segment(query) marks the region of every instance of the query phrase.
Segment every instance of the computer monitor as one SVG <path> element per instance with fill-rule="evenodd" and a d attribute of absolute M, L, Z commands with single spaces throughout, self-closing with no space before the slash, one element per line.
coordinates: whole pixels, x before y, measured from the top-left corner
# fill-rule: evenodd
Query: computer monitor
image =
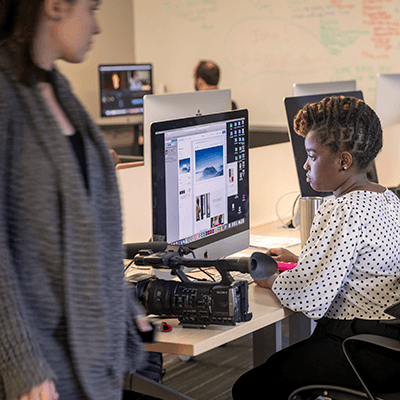
<path fill-rule="evenodd" d="M 143 114 L 143 96 L 153 93 L 152 84 L 152 64 L 125 64 L 123 65 L 99 65 L 100 103 L 100 118 L 128 116 Z"/>
<path fill-rule="evenodd" d="M 295 133 L 293 126 L 293 121 L 299 110 L 301 110 L 306 104 L 313 103 L 320 101 L 326 97 L 334 95 L 340 95 L 344 94 L 347 96 L 351 96 L 363 100 L 363 96 L 362 91 L 353 91 L 355 92 L 337 93 L 329 93 L 314 95 L 291 97 L 284 98 L 288 125 L 289 135 L 293 150 L 301 194 L 302 197 L 308 197 L 319 196 L 324 198 L 333 195 L 329 192 L 319 192 L 314 190 L 306 180 L 306 172 L 303 167 L 304 164 L 307 158 L 307 154 L 304 143 L 304 138 Z M 375 172 L 375 179 L 376 177 L 376 170 Z"/>
<path fill-rule="evenodd" d="M 356 80 L 346 80 L 348 81 L 343 81 L 321 82 L 315 83 L 293 84 L 293 96 L 301 96 L 321 94 L 330 93 L 334 93 L 345 92 L 356 91 Z"/>
<path fill-rule="evenodd" d="M 375 110 L 381 122 L 382 126 L 394 125 L 400 123 L 400 74 L 378 74 L 377 77 L 376 96 L 375 105 Z"/>
<path fill-rule="evenodd" d="M 215 113 L 225 111 L 231 109 L 231 90 L 219 90 L 201 91 L 185 93 L 154 95 L 146 95 L 144 98 L 144 124 L 143 128 L 144 136 L 144 161 L 145 165 L 151 164 L 151 154 L 150 125 L 154 122 L 158 121 L 175 119 Z"/>
<path fill-rule="evenodd" d="M 226 112 L 188 118 L 157 122 L 151 125 L 153 236 L 153 241 L 165 241 L 171 244 L 185 245 L 194 251 L 196 258 L 218 258 L 235 253 L 249 246 L 249 199 L 248 116 L 247 110 L 236 110 Z"/>

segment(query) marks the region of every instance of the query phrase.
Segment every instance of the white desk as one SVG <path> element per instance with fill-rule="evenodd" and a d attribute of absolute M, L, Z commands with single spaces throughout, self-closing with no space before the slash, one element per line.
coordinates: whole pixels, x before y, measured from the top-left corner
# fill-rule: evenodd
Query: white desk
<path fill-rule="evenodd" d="M 186 328 L 180 326 L 178 319 L 170 319 L 166 320 L 173 329 L 171 332 L 164 333 L 160 331 L 156 333 L 155 343 L 147 345 L 147 349 L 150 351 L 181 355 L 196 356 L 239 338 L 248 334 L 253 333 L 253 348 L 258 350 L 253 352 L 253 357 L 254 365 L 258 365 L 265 361 L 269 355 L 276 351 L 276 338 L 279 339 L 280 335 L 276 335 L 274 324 L 281 321 L 293 312 L 281 306 L 278 300 L 271 291 L 260 287 L 253 283 L 249 285 L 249 310 L 253 315 L 251 321 L 238 323 L 234 326 L 216 325 L 209 325 L 206 329 Z"/>
<path fill-rule="evenodd" d="M 171 332 L 164 333 L 160 331 L 156 332 L 155 343 L 146 345 L 147 350 L 157 352 L 181 355 L 196 356 L 251 333 L 253 334 L 253 366 L 261 365 L 272 354 L 282 348 L 281 321 L 287 317 L 293 315 L 292 311 L 281 306 L 280 302 L 270 290 L 262 288 L 253 283 L 249 287 L 249 310 L 253 315 L 251 321 L 238 323 L 234 326 L 210 325 L 206 329 L 188 328 L 182 327 L 177 319 L 169 318 L 165 320 L 173 328 Z M 299 237 L 299 231 L 295 230 L 282 228 L 278 222 L 268 224 L 251 229 L 251 234 L 260 235 L 295 237 Z M 164 399 L 190 399 L 187 397 L 164 387 L 158 387 L 160 391 L 150 392 L 140 391 L 154 396 L 158 395 Z M 131 378 L 126 387 L 131 387 L 138 391 L 138 385 L 146 383 L 136 378 Z M 255 251 L 266 251 L 261 249 L 249 248 L 240 253 L 249 254 Z M 289 249 L 297 254 L 300 252 L 300 246 L 296 246 Z M 161 323 L 162 319 L 156 318 Z"/>

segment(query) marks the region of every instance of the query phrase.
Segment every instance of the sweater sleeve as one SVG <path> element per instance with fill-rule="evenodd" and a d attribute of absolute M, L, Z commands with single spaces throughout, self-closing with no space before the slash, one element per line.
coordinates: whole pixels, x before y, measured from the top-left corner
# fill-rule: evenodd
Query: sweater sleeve
<path fill-rule="evenodd" d="M 124 286 L 127 305 L 127 311 L 126 320 L 127 332 L 126 355 L 126 359 L 127 363 L 126 368 L 128 371 L 133 372 L 145 366 L 145 362 L 147 358 L 147 354 L 144 349 L 141 339 L 137 331 L 135 321 L 138 317 L 146 315 L 146 311 L 138 302 L 134 297 L 133 289 L 127 285 Z"/>
<path fill-rule="evenodd" d="M 335 298 L 354 265 L 361 239 L 361 225 L 359 215 L 355 209 L 344 203 L 338 206 L 325 206 L 325 210 L 316 216 L 313 223 L 309 238 L 302 251 L 296 268 L 290 271 L 285 271 L 275 280 L 272 289 L 283 305 L 295 311 L 302 312 L 313 320 L 323 317 Z"/>
<path fill-rule="evenodd" d="M 1 218 L 0 227 L 0 398 L 13 399 L 29 391 L 32 387 L 40 384 L 47 379 L 53 379 L 54 375 L 41 356 L 40 352 L 33 342 L 26 322 L 24 318 L 23 307 L 20 300 L 17 276 L 13 263 L 12 253 L 9 246 L 10 240 L 8 229 L 10 221 L 7 220 L 8 212 L 11 205 L 7 197 L 10 185 L 10 167 L 12 154 L 13 122 L 17 118 L 12 116 L 16 111 L 11 101 L 12 96 L 4 77 L 0 75 L 0 214 Z"/>

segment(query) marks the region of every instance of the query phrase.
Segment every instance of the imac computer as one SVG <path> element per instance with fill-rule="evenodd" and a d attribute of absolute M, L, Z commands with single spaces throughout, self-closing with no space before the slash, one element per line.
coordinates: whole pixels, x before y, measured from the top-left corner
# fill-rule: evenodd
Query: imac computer
<path fill-rule="evenodd" d="M 301 96 L 322 94 L 331 93 L 348 92 L 352 92 L 356 91 L 356 80 L 348 80 L 344 81 L 320 82 L 316 83 L 294 84 L 293 87 L 293 96 Z"/>
<path fill-rule="evenodd" d="M 153 123 L 151 129 L 153 224 L 153 241 L 165 241 L 170 244 L 184 245 L 194 251 L 196 258 L 217 258 L 230 255 L 249 246 L 249 205 L 248 114 L 247 110 L 237 110 L 219 113 Z"/>
<path fill-rule="evenodd" d="M 154 122 L 195 116 L 226 111 L 231 109 L 231 91 L 229 90 L 215 90 L 173 94 L 147 95 L 144 98 L 144 124 L 143 128 L 144 136 L 144 161 L 145 165 L 151 165 L 150 125 Z"/>
<path fill-rule="evenodd" d="M 376 96 L 375 105 L 375 110 L 381 122 L 382 126 L 386 126 L 398 124 L 400 123 L 400 74 L 378 74 L 377 77 Z"/>
<path fill-rule="evenodd" d="M 306 180 L 306 172 L 303 167 L 304 164 L 307 158 L 307 153 L 304 144 L 304 138 L 295 133 L 293 126 L 293 121 L 298 112 L 307 104 L 320 101 L 326 97 L 334 95 L 340 95 L 344 93 L 324 93 L 326 94 L 292 97 L 288 97 L 284 99 L 288 125 L 289 135 L 293 150 L 300 189 L 301 197 L 308 197 L 319 196 L 325 198 L 332 196 L 332 193 L 328 192 L 318 192 L 314 190 Z M 363 100 L 363 96 L 362 91 L 355 91 L 353 92 L 346 92 L 346 96 L 351 96 Z M 370 180 L 377 181 L 375 166 L 375 164 L 371 165 Z"/>
<path fill-rule="evenodd" d="M 153 93 L 152 84 L 152 64 L 130 64 L 128 65 L 101 65 L 98 67 L 99 73 L 100 95 L 100 118 L 117 117 L 125 117 L 143 114 L 143 96 Z"/>

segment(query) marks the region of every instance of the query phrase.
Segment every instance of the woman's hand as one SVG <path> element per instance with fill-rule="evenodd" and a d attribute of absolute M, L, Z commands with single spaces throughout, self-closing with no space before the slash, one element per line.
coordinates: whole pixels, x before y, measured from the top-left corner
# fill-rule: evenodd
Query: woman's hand
<path fill-rule="evenodd" d="M 144 332 L 148 332 L 152 330 L 153 328 L 151 324 L 150 324 L 148 320 L 145 316 L 141 316 L 135 320 L 136 324 L 136 325 L 139 331 Z"/>
<path fill-rule="evenodd" d="M 19 397 L 13 400 L 56 400 L 60 397 L 56 390 L 54 382 L 50 380 L 46 380 L 41 384 L 32 388 L 29 392 Z"/>
<path fill-rule="evenodd" d="M 298 256 L 288 250 L 284 248 L 273 248 L 266 251 L 266 254 L 271 256 L 272 257 L 277 261 L 286 262 L 297 263 L 298 261 Z"/>
<path fill-rule="evenodd" d="M 115 150 L 111 149 L 109 149 L 109 152 L 114 161 L 115 164 L 117 164 L 121 163 L 120 159 L 118 155 Z"/>

